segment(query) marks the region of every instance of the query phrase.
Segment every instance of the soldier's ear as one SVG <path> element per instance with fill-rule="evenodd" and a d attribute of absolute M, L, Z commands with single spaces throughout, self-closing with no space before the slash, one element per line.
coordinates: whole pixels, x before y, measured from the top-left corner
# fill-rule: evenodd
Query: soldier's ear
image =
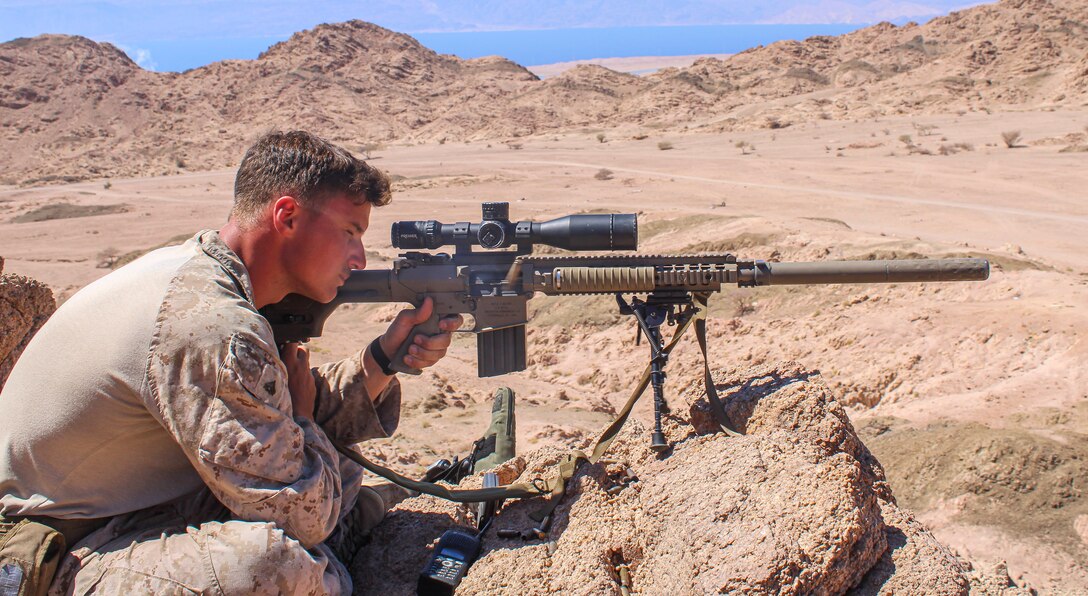
<path fill-rule="evenodd" d="M 271 214 L 272 224 L 276 231 L 284 235 L 292 235 L 297 228 L 302 209 L 297 199 L 288 195 L 280 197 L 273 202 L 271 208 Z"/>

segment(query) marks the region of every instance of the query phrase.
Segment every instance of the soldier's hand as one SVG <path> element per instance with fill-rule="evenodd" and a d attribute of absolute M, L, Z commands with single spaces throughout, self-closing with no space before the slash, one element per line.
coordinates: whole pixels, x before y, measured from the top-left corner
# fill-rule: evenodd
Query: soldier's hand
<path fill-rule="evenodd" d="M 288 375 L 288 388 L 290 392 L 294 416 L 307 418 L 312 420 L 316 401 L 316 382 L 310 369 L 308 349 L 299 343 L 290 342 L 285 344 L 281 352 L 281 357 L 286 367 Z"/>
<path fill-rule="evenodd" d="M 463 323 L 463 318 L 459 315 L 449 315 L 438 320 L 441 333 L 428 336 L 422 333 L 417 335 L 404 358 L 404 363 L 410 367 L 420 369 L 432 366 L 445 356 L 452 339 L 452 332 L 458 329 Z M 432 298 L 426 297 L 420 307 L 402 310 L 396 317 L 385 334 L 379 340 L 383 351 L 391 357 L 407 339 L 413 327 L 430 319 L 434 307 Z"/>

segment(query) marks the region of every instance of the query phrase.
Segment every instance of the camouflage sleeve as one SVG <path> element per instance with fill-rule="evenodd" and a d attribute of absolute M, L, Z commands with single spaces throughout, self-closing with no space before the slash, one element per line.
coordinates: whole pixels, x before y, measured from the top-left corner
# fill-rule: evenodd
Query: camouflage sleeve
<path fill-rule="evenodd" d="M 152 351 L 148 376 L 152 406 L 213 494 L 241 520 L 273 522 L 308 548 L 323 542 L 335 527 L 341 507 L 341 480 L 337 453 L 320 426 L 307 419 L 293 417 L 286 369 L 267 341 L 252 333 L 240 332 L 231 336 L 228 345 L 190 342 L 173 350 L 163 345 Z"/>
<path fill-rule="evenodd" d="M 341 361 L 330 363 L 313 369 L 317 388 L 317 404 L 314 418 L 331 438 L 343 444 L 354 444 L 367 439 L 390 437 L 399 424 L 401 393 L 399 381 L 394 377 L 377 400 L 373 400 L 365 387 L 362 359 L 362 352 Z"/>

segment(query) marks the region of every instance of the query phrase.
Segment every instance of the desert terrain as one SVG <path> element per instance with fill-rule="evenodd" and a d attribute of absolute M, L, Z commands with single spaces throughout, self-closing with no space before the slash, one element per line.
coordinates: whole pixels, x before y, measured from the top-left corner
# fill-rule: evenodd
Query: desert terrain
<path fill-rule="evenodd" d="M 739 134 L 663 133 L 647 129 L 640 141 L 609 130 L 602 144 L 595 130 L 519 140 L 520 150 L 498 141 L 391 146 L 371 159 L 397 179 L 394 204 L 376 211 L 366 240 L 370 267 L 387 266 L 396 255 L 386 232 L 396 219 L 478 220 L 480 201 L 510 200 L 512 218 L 540 220 L 590 210 L 639 213 L 641 253 L 729 251 L 745 257 L 782 260 L 975 256 L 991 259 L 993 270 L 988 282 L 732 289 L 712 298 L 709 328 L 713 364 L 724 368 L 790 360 L 822 374 L 885 469 L 896 496 L 961 555 L 980 564 L 1005 559 L 1013 577 L 1044 591 L 1071 593 L 1088 588 L 1085 475 L 1088 375 L 1084 372 L 1088 265 L 1085 261 L 1084 153 L 1064 153 L 1047 139 L 1084 133 L 1088 110 L 1054 110 L 815 123 Z M 628 395 L 647 348 L 633 345 L 633 321 L 619 317 L 609 297 L 536 298 L 531 301 L 530 370 L 498 379 L 477 379 L 473 335 L 458 335 L 450 357 L 424 376 L 405 380 L 405 416 L 398 435 L 370 447 L 373 453 L 414 474 L 439 457 L 464 454 L 488 422 L 491 390 L 503 383 L 518 391 L 520 449 L 578 443 L 602 427 Z M 233 171 L 220 171 L 0 190 L 0 252 L 6 259 L 5 271 L 43 280 L 63 299 L 125 258 L 221 224 L 229 209 Z M 343 307 L 311 346 L 316 363 L 346 357 L 382 331 L 400 305 Z M 683 343 L 670 364 L 667 396 L 701 381 L 697 345 Z M 976 148 L 951 155 L 910 154 L 897 139 L 921 126 L 930 131 L 918 144 L 967 143 Z M 1023 147 L 1006 148 L 1001 132 L 1024 130 Z M 649 424 L 649 404 L 639 404 L 638 417 Z M 756 147 L 746 153 L 735 146 L 742 138 Z"/>
<path fill-rule="evenodd" d="M 319 27 L 272 48 L 257 61 L 229 61 L 173 76 L 147 73 L 88 41 L 43 38 L 0 44 L 0 67 L 21 77 L 1 86 L 0 247 L 4 273 L 27 276 L 49 285 L 58 301 L 141 254 L 222 224 L 230 208 L 233 168 L 245 147 L 262 129 L 311 127 L 359 152 L 394 177 L 394 202 L 376 211 L 365 238 L 369 267 L 387 267 L 397 255 L 386 230 L 397 220 L 479 221 L 483 201 L 510 201 L 511 220 L 545 220 L 582 211 L 638 213 L 641 254 L 731 252 L 744 258 L 789 261 L 973 256 L 990 259 L 991 277 L 983 282 L 728 289 L 710 299 L 711 366 L 726 376 L 780 365 L 820 379 L 882 466 L 894 497 L 964 561 L 985 569 L 1005 560 L 1015 585 L 1051 595 L 1088 592 L 1088 340 L 1088 47 L 1086 3 L 1023 0 L 979 7 L 919 25 L 880 25 L 845 36 L 777 44 L 721 60 L 705 59 L 640 77 L 584 64 L 544 79 L 500 58 L 464 61 L 423 51 L 412 39 L 360 22 Z M 478 379 L 473 334 L 457 334 L 449 357 L 419 377 L 404 379 L 404 414 L 397 436 L 365 446 L 370 454 L 411 475 L 440 457 L 463 456 L 488 423 L 493 388 L 506 384 L 518 392 L 518 451 L 586 445 L 624 403 L 649 353 L 610 297 L 537 298 L 530 301 L 529 370 L 495 379 Z M 316 364 L 348 357 L 382 331 L 402 305 L 341 307 L 310 346 Z M 686 338 L 670 360 L 666 398 L 702 389 L 702 363 L 694 338 Z M 650 427 L 650 399 L 643 399 L 634 418 Z M 256 81 L 247 97 L 209 94 L 234 93 L 244 80 Z M 74 55 L 82 71 L 56 70 Z"/>

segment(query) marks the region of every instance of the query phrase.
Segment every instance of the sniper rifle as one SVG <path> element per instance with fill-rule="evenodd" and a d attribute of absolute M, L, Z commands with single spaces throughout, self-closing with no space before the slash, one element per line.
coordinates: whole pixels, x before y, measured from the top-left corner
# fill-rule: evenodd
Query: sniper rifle
<path fill-rule="evenodd" d="M 575 214 L 544 222 L 510 221 L 508 202 L 483 203 L 481 222 L 444 224 L 437 221 L 399 221 L 391 226 L 392 246 L 407 250 L 388 269 L 354 270 L 331 303 L 320 303 L 296 294 L 261 310 L 270 322 L 277 344 L 305 341 L 321 335 L 325 320 L 340 304 L 402 302 L 419 306 L 428 295 L 435 301 L 431 318 L 414 328 L 409 338 L 391 358 L 391 369 L 413 375 L 422 372 L 404 365 L 404 356 L 417 333 L 436 334 L 440 317 L 455 314 L 470 315 L 476 324 L 467 330 L 477 334 L 478 375 L 486 378 L 526 369 L 527 300 L 537 293 L 552 296 L 614 294 L 622 314 L 633 315 L 651 347 L 651 362 L 636 394 L 652 383 L 655 397 L 655 425 L 651 446 L 659 451 L 667 448 L 662 429 L 664 367 L 672 347 L 689 324 L 693 322 L 706 361 L 705 321 L 707 297 L 726 286 L 749 287 L 777 285 L 968 281 L 988 279 L 989 262 L 978 258 L 807 262 L 774 262 L 738 259 L 731 254 L 558 256 L 530 254 L 537 244 L 575 251 L 636 250 L 638 238 L 635 214 Z M 724 430 L 731 432 L 710 378 L 709 366 L 705 364 L 705 381 L 712 408 Z M 666 345 L 659 330 L 663 323 L 680 326 L 671 343 Z M 454 254 L 421 252 L 417 249 L 434 249 L 453 244 Z"/>

